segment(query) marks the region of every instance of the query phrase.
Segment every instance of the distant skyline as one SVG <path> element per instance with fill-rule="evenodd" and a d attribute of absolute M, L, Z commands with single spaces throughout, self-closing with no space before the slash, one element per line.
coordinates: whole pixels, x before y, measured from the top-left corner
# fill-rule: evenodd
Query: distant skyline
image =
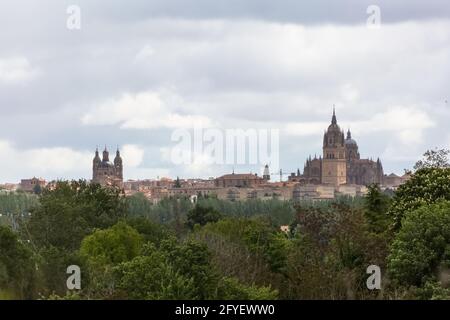
<path fill-rule="evenodd" d="M 308 3 L 298 1 L 236 0 L 217 2 L 202 0 L 155 0 L 105 1 L 17 0 L 0 3 L 0 96 L 1 123 L 0 138 L 0 183 L 17 181 L 35 176 L 49 179 L 91 179 L 95 148 L 107 146 L 113 151 L 120 146 L 124 164 L 124 180 L 162 177 L 189 178 L 219 176 L 232 171 L 261 173 L 262 165 L 210 165 L 202 162 L 190 165 L 175 165 L 170 158 L 170 150 L 175 144 L 170 138 L 175 129 L 189 129 L 195 124 L 218 129 L 278 129 L 280 133 L 280 166 L 285 174 L 301 169 L 309 154 L 321 155 L 323 132 L 330 123 L 333 104 L 342 130 L 351 129 L 363 158 L 382 159 L 385 173 L 402 174 L 404 168 L 411 168 L 428 148 L 450 148 L 449 120 L 450 46 L 450 1 L 409 1 L 321 0 Z M 77 5 L 81 11 L 81 30 L 67 29 L 67 7 Z M 367 6 L 377 4 L 381 11 L 380 28 L 367 28 Z"/>

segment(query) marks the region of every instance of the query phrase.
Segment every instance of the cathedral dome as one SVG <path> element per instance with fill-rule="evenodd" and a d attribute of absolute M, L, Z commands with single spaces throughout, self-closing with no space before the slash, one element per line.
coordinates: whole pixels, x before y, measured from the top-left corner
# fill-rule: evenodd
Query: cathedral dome
<path fill-rule="evenodd" d="M 345 140 L 345 144 L 346 146 L 350 146 L 352 145 L 357 146 L 356 140 L 352 139 L 350 129 L 347 131 L 347 136 Z"/>
<path fill-rule="evenodd" d="M 341 130 L 338 124 L 337 125 L 337 120 L 335 112 L 335 110 L 333 107 L 333 112 L 331 124 L 329 126 L 327 131 L 331 133 L 332 132 L 336 132 L 340 133 L 341 131 Z"/>
<path fill-rule="evenodd" d="M 337 124 L 331 123 L 333 124 L 330 124 L 327 130 L 329 132 L 339 132 L 340 134 L 341 130 L 338 124 Z"/>
<path fill-rule="evenodd" d="M 100 163 L 100 167 L 114 167 L 114 164 L 112 162 L 108 161 L 103 161 Z"/>

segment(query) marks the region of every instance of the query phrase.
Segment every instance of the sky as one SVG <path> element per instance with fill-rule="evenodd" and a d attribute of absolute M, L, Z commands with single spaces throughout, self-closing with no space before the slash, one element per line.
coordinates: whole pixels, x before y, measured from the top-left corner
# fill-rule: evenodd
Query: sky
<path fill-rule="evenodd" d="M 321 153 L 324 129 L 330 124 L 333 104 L 342 130 L 351 129 L 362 157 L 382 160 L 385 172 L 401 174 L 415 163 L 428 148 L 450 148 L 449 120 L 450 36 L 450 1 L 386 0 L 380 1 L 350 0 L 346 1 L 242 0 L 213 1 L 207 0 L 70 0 L 4 0 L 0 4 L 0 182 L 17 182 L 24 178 L 66 179 L 91 178 L 94 152 L 97 146 L 102 150 L 106 145 L 113 154 L 119 145 L 124 161 L 124 179 L 212 177 L 231 172 L 261 172 L 264 162 L 215 164 L 204 149 L 190 149 L 195 160 L 181 164 L 172 152 L 178 145 L 174 138 L 180 130 L 193 133 L 196 125 L 224 133 L 231 129 L 279 132 L 279 141 L 276 151 L 278 166 L 286 173 L 302 169 L 307 156 Z M 373 20 L 375 14 L 371 5 L 379 7 L 379 20 Z"/>

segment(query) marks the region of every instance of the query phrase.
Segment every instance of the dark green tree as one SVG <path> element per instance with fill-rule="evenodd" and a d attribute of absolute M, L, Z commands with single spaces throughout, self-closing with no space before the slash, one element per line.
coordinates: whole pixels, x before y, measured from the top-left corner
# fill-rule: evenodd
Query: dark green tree
<path fill-rule="evenodd" d="M 259 287 L 255 285 L 245 285 L 239 282 L 236 278 L 228 277 L 224 277 L 220 282 L 218 288 L 218 299 L 225 300 L 274 300 L 278 299 L 278 291 L 274 290 L 269 287 Z"/>
<path fill-rule="evenodd" d="M 146 245 L 145 256 L 139 256 L 128 262 L 125 262 L 117 266 L 114 271 L 116 280 L 119 297 L 130 299 L 147 300 L 161 300 L 159 299 L 169 300 L 176 299 L 180 300 L 193 299 L 197 298 L 197 291 L 194 285 L 194 279 L 180 273 L 172 266 L 164 252 L 158 250 L 152 245 Z"/>
<path fill-rule="evenodd" d="M 17 299 L 30 299 L 35 297 L 35 265 L 32 253 L 27 246 L 21 242 L 16 234 L 9 227 L 0 226 L 0 296 L 5 295 Z"/>
<path fill-rule="evenodd" d="M 82 239 L 87 235 L 91 233 L 97 228 L 106 228 L 113 225 L 126 216 L 126 205 L 123 199 L 121 190 L 113 188 L 106 188 L 96 184 L 89 184 L 85 181 L 76 181 L 68 182 L 62 181 L 57 183 L 55 189 L 45 189 L 40 198 L 40 205 L 31 210 L 31 217 L 27 222 L 23 229 L 37 247 L 54 246 L 74 250 L 78 249 Z"/>
<path fill-rule="evenodd" d="M 197 224 L 201 225 L 202 226 L 207 224 L 208 223 L 212 222 L 216 222 L 222 218 L 222 216 L 218 211 L 211 207 L 204 207 L 200 205 L 196 204 L 194 208 L 189 211 L 187 215 L 187 224 L 191 229 Z"/>
<path fill-rule="evenodd" d="M 392 222 L 392 216 L 388 215 L 388 211 L 390 206 L 391 201 L 391 197 L 383 193 L 380 188 L 378 184 L 373 184 L 368 187 L 368 192 L 364 198 L 365 202 L 364 205 L 365 211 L 364 211 L 370 227 L 371 231 L 378 233 L 382 233 L 386 231 L 391 227 Z"/>
<path fill-rule="evenodd" d="M 188 279 L 192 279 L 195 290 L 195 296 L 199 299 L 211 299 L 215 298 L 217 294 L 216 291 L 220 275 L 214 266 L 212 260 L 212 255 L 205 244 L 192 240 L 182 243 L 177 243 L 175 239 L 163 241 L 160 249 L 163 251 L 171 265 L 178 273 Z"/>
<path fill-rule="evenodd" d="M 395 281 L 397 285 L 409 287 L 408 286 L 424 287 L 427 282 L 439 280 L 448 270 L 450 266 L 450 201 L 442 201 L 437 203 L 423 206 L 410 212 L 406 215 L 401 228 L 396 237 L 392 245 L 390 254 L 388 258 L 388 269 L 391 279 Z M 450 286 L 447 279 L 446 287 Z"/>
<path fill-rule="evenodd" d="M 179 178 L 178 176 L 174 184 L 174 188 L 181 188 L 181 183 Z"/>
<path fill-rule="evenodd" d="M 37 195 L 40 195 L 42 192 L 42 186 L 41 188 L 40 184 L 36 184 L 33 189 L 33 193 Z"/>
<path fill-rule="evenodd" d="M 392 200 L 392 204 L 390 208 L 389 213 L 392 217 L 394 221 L 394 229 L 399 230 L 402 224 L 402 220 L 406 214 L 418 208 L 423 205 L 434 203 L 441 200 L 450 200 L 450 168 L 424 168 L 415 172 L 409 180 L 398 188 Z"/>

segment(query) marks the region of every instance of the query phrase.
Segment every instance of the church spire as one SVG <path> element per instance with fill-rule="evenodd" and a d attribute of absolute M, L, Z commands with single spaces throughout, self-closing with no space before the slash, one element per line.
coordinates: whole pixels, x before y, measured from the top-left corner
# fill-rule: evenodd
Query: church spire
<path fill-rule="evenodd" d="M 351 139 L 351 133 L 350 129 L 348 129 L 347 134 L 347 139 Z"/>
<path fill-rule="evenodd" d="M 337 124 L 337 120 L 335 112 L 335 105 L 333 105 L 333 111 L 332 120 L 332 124 Z"/>
<path fill-rule="evenodd" d="M 103 157 L 102 161 L 104 162 L 108 162 L 109 160 L 109 150 L 108 152 L 107 147 L 105 144 L 105 148 L 103 152 Z"/>

